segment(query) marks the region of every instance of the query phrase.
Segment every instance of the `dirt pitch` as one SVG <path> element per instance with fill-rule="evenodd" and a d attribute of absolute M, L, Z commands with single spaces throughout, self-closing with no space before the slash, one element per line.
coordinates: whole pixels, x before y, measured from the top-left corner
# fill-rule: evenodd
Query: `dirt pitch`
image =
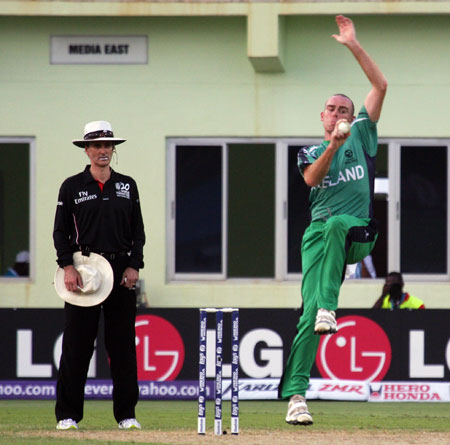
<path fill-rule="evenodd" d="M 152 443 L 176 445 L 234 444 L 243 445 L 284 445 L 304 443 L 311 445 L 407 445 L 417 444 L 438 445 L 450 445 L 450 433 L 432 432 L 419 432 L 409 433 L 402 431 L 377 432 L 365 431 L 356 431 L 352 432 L 342 431 L 309 431 L 303 428 L 296 428 L 291 431 L 243 431 L 237 436 L 228 435 L 214 436 L 211 432 L 203 436 L 198 436 L 195 432 L 131 431 L 73 431 L 57 432 L 39 431 L 23 433 L 15 433 L 15 437 L 34 437 L 58 439 L 66 438 L 71 440 L 90 441 L 108 441 L 135 443 Z"/>

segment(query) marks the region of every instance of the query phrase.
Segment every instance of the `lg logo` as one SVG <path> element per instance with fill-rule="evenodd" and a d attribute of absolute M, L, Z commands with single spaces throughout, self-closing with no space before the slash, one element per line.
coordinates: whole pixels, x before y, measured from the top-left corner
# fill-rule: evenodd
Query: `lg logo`
<path fill-rule="evenodd" d="M 382 380 L 389 368 L 391 361 L 391 346 L 388 338 L 382 328 L 375 322 L 365 317 L 359 316 L 349 316 L 338 319 L 338 332 L 331 336 L 322 337 L 316 359 L 316 363 L 320 373 L 323 377 L 332 379 L 375 381 Z"/>
<path fill-rule="evenodd" d="M 148 380 L 159 381 L 174 380 L 180 372 L 184 362 L 185 351 L 183 341 L 177 329 L 169 322 L 163 318 L 153 315 L 143 315 L 137 317 L 135 325 L 136 333 L 136 348 L 138 372 L 138 379 L 143 381 Z"/>

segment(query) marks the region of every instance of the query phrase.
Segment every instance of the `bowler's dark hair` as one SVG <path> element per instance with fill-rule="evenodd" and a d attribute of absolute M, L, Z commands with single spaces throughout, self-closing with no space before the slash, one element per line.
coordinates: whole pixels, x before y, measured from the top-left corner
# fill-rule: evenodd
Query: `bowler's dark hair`
<path fill-rule="evenodd" d="M 334 94 L 330 97 L 339 96 L 345 98 L 349 100 L 351 104 L 351 115 L 354 116 L 355 109 L 354 104 L 351 98 L 344 94 L 340 93 L 335 93 L 337 94 Z"/>

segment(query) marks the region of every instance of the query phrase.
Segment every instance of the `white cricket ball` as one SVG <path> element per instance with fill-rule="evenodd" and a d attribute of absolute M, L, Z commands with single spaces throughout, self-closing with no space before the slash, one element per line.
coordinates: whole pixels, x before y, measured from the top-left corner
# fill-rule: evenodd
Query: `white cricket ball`
<path fill-rule="evenodd" d="M 338 130 L 342 133 L 346 134 L 346 133 L 350 132 L 350 128 L 351 128 L 350 124 L 346 121 L 341 121 L 338 126 Z"/>

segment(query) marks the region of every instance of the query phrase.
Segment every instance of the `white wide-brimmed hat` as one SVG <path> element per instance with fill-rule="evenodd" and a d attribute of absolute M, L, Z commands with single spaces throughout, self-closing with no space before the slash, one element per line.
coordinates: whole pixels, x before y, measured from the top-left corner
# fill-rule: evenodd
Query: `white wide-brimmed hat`
<path fill-rule="evenodd" d="M 57 268 L 54 279 L 54 285 L 57 293 L 63 300 L 73 305 L 86 307 L 96 305 L 102 303 L 109 295 L 113 287 L 114 278 L 112 269 L 110 264 L 105 258 L 97 254 L 91 252 L 89 256 L 83 255 L 80 251 L 73 254 L 73 263 L 75 268 L 81 275 L 83 286 L 79 291 L 74 292 L 67 290 L 64 281 L 64 269 L 60 267 Z"/>
<path fill-rule="evenodd" d="M 117 145 L 122 143 L 126 141 L 126 139 L 114 137 L 113 131 L 110 123 L 106 121 L 92 121 L 94 122 L 87 123 L 84 128 L 84 139 L 76 139 L 72 141 L 73 144 L 81 148 L 85 148 L 86 144 L 91 142 L 98 141 L 110 141 Z"/>

